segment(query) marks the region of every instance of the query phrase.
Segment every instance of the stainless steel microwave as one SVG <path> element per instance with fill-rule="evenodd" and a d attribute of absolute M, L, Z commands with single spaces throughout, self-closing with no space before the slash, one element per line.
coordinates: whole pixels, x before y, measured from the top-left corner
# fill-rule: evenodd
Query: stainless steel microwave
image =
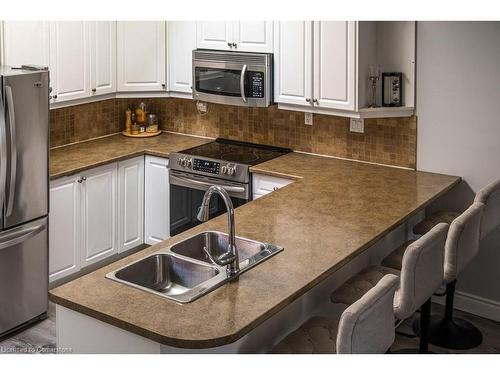
<path fill-rule="evenodd" d="M 197 49 L 193 51 L 192 67 L 193 71 L 193 99 L 213 103 L 254 107 L 266 107 L 273 104 L 273 55 L 268 53 L 247 53 Z"/>

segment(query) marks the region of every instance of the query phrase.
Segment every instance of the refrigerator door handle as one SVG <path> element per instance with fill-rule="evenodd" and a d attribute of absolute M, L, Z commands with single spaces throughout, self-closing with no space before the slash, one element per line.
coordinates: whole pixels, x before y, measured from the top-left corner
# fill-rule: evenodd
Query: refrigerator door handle
<path fill-rule="evenodd" d="M 4 203 L 5 197 L 6 182 L 7 168 L 7 154 L 6 125 L 6 121 L 5 123 L 6 116 L 4 104 L 2 99 L 0 96 L 0 211 Z"/>
<path fill-rule="evenodd" d="M 26 224 L 19 227 L 4 231 L 0 236 L 0 250 L 8 248 L 24 242 L 29 239 L 35 236 L 47 228 L 47 219 L 43 218 L 30 223 Z"/>
<path fill-rule="evenodd" d="M 14 201 L 16 180 L 17 164 L 17 142 L 16 137 L 15 116 L 14 105 L 13 101 L 12 90 L 10 86 L 6 85 L 5 89 L 7 101 L 7 111 L 9 118 L 10 142 L 10 179 L 8 193 L 7 197 L 6 216 L 10 216 L 12 213 Z"/>

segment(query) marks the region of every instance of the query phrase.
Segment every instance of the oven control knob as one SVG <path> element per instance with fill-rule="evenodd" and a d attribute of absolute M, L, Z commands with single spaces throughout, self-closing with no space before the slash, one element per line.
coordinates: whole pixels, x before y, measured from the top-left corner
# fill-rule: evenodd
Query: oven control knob
<path fill-rule="evenodd" d="M 227 166 L 222 166 L 221 171 L 222 174 L 226 174 L 228 169 Z"/>
<path fill-rule="evenodd" d="M 190 158 L 188 159 L 187 160 L 187 167 L 190 168 L 192 167 L 192 159 Z"/>
<path fill-rule="evenodd" d="M 233 167 L 228 167 L 228 172 L 227 170 L 228 175 L 234 175 L 235 173 L 235 168 Z"/>
<path fill-rule="evenodd" d="M 182 167 L 186 167 L 187 165 L 187 160 L 186 158 L 182 158 L 181 161 L 181 165 Z"/>

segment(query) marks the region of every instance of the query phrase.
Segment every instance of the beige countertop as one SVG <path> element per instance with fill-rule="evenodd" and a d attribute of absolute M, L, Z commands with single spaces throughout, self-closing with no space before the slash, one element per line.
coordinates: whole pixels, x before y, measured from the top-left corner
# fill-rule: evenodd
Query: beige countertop
<path fill-rule="evenodd" d="M 282 246 L 285 250 L 242 275 L 238 282 L 228 283 L 191 303 L 181 305 L 167 299 L 106 279 L 105 274 L 157 250 L 204 230 L 216 230 L 227 232 L 226 214 L 221 216 L 57 288 L 50 292 L 50 298 L 53 302 L 166 345 L 193 349 L 220 346 L 236 341 L 336 271 L 410 216 L 450 189 L 460 181 L 459 177 L 420 172 L 297 153 L 292 153 L 251 168 L 256 172 L 295 178 L 295 182 L 277 191 L 237 208 L 235 217 L 237 235 Z"/>
<path fill-rule="evenodd" d="M 108 163 L 146 154 L 155 156 L 168 157 L 171 152 L 179 151 L 207 143 L 213 141 L 210 139 L 182 135 L 164 132 L 158 136 L 147 138 L 134 138 L 126 137 L 120 134 L 61 147 L 55 148 L 50 150 L 50 166 L 49 168 L 50 178 L 53 179 L 74 174 L 86 169 L 99 166 Z"/>

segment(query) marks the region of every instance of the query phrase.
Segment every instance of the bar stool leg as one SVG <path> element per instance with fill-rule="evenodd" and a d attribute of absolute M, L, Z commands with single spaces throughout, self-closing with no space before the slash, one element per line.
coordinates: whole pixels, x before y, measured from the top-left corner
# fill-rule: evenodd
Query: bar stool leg
<path fill-rule="evenodd" d="M 429 328 L 431 313 L 431 297 L 421 306 L 420 321 L 421 333 L 420 337 L 419 348 L 419 353 L 428 353 L 429 335 Z"/>
<path fill-rule="evenodd" d="M 480 345 L 482 341 L 482 334 L 474 325 L 462 319 L 453 318 L 453 309 L 456 280 L 446 285 L 446 298 L 445 313 L 444 317 L 434 315 L 430 317 L 428 338 L 428 342 L 434 345 L 449 349 L 464 350 L 471 349 Z M 420 335 L 421 322 L 416 321 L 414 327 L 415 334 Z"/>

